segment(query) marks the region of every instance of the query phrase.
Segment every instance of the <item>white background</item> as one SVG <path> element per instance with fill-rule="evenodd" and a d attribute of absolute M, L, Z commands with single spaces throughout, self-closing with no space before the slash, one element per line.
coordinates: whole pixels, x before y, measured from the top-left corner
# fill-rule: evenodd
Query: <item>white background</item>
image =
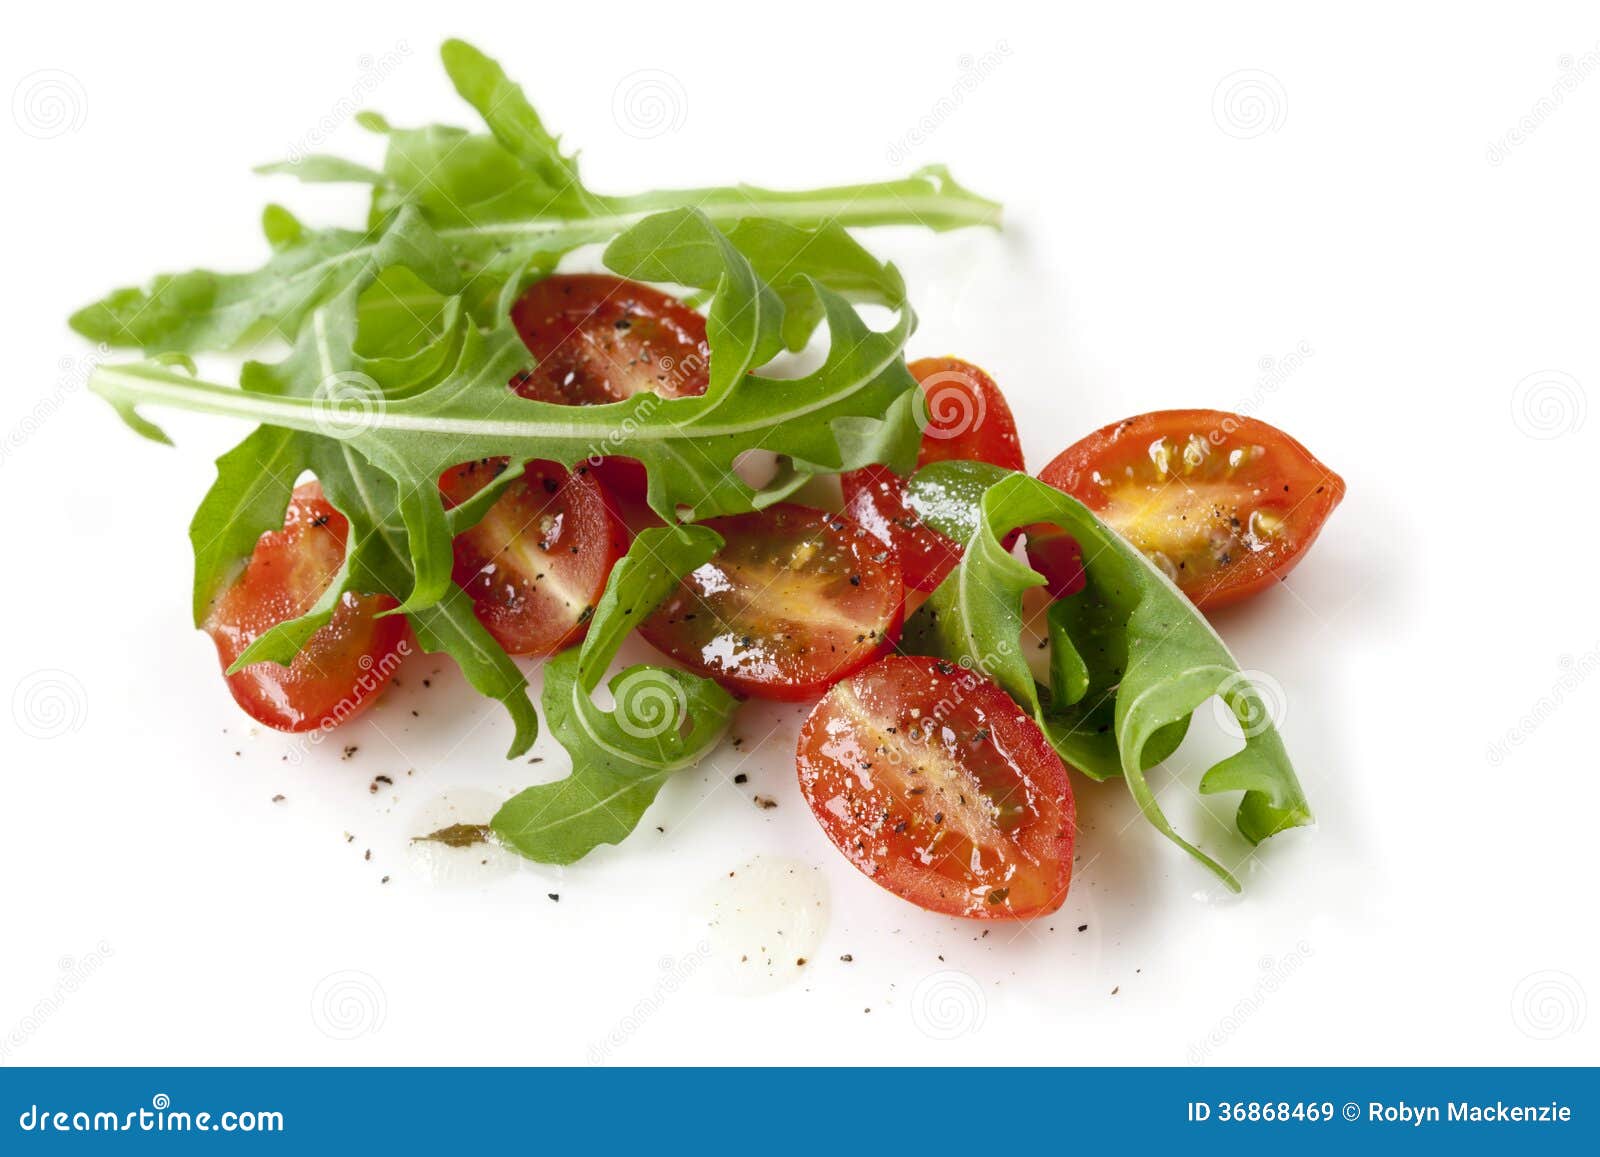
<path fill-rule="evenodd" d="M 1150 7 L 830 4 L 694 12 L 693 6 L 280 3 L 244 18 L 207 6 L 26 6 L 0 45 L 4 222 L 4 639 L 0 646 L 0 1058 L 6 1063 L 264 1062 L 1559 1063 L 1600 1061 L 1593 818 L 1600 793 L 1592 720 L 1600 706 L 1594 510 L 1600 305 L 1600 18 L 1591 4 L 1525 4 L 1409 15 L 1385 3 L 1295 17 L 1273 4 Z M 406 849 L 442 793 L 472 788 L 493 799 L 565 770 L 561 749 L 541 739 L 542 766 L 501 760 L 510 729 L 441 662 L 416 662 L 371 718 L 294 767 L 289 739 L 252 728 L 223 691 L 209 642 L 189 627 L 187 523 L 217 452 L 244 431 L 221 422 L 172 420 L 176 450 L 139 442 L 80 387 L 86 346 L 62 324 L 71 307 L 161 269 L 257 263 L 259 205 L 280 198 L 320 223 L 358 219 L 355 193 L 251 176 L 249 167 L 308 145 L 376 160 L 378 142 L 346 121 L 318 128 L 384 53 L 410 52 L 363 100 L 398 123 L 472 120 L 435 63 L 437 41 L 454 33 L 501 57 L 604 191 L 740 180 L 790 187 L 877 178 L 937 159 L 1008 208 L 1004 234 L 875 231 L 867 243 L 903 266 L 924 321 L 913 354 L 957 353 L 988 367 L 1009 395 L 1034 467 L 1099 424 L 1156 407 L 1242 407 L 1296 435 L 1347 480 L 1350 494 L 1289 586 L 1217 620 L 1241 661 L 1281 686 L 1282 729 L 1321 823 L 1265 846 L 1236 901 L 1132 815 L 1122 786 L 1078 783 L 1083 857 L 1065 910 L 1031 927 L 959 923 L 917 911 L 859 877 L 823 838 L 792 782 L 796 709 L 747 708 L 736 729 L 747 740 L 670 785 L 636 837 L 563 873 L 530 866 L 449 886 Z M 790 863 L 827 895 L 825 928 L 796 979 L 751 986 L 727 960 L 728 874 L 756 857 Z M 1239 848 L 1188 800 L 1199 754 L 1189 747 L 1163 802 L 1226 857 Z M 988 53 L 999 61 L 947 116 L 933 110 Z M 661 93 L 665 108 L 629 107 L 629 85 Z"/>

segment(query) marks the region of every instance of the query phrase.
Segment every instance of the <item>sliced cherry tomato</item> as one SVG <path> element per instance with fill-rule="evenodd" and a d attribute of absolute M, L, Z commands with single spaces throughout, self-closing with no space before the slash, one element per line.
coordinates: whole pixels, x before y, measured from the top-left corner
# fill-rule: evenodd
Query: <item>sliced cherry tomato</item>
<path fill-rule="evenodd" d="M 918 418 L 924 424 L 917 466 L 945 460 L 976 460 L 1019 471 L 1025 468 L 1014 419 L 997 385 L 983 370 L 959 359 L 946 357 L 917 360 L 908 367 L 919 383 Z M 887 467 L 871 466 L 841 475 L 846 512 L 884 542 L 896 548 L 907 586 L 919 591 L 932 591 L 960 561 L 961 547 L 923 522 L 906 502 L 904 481 Z"/>
<path fill-rule="evenodd" d="M 708 387 L 709 353 L 704 317 L 673 297 L 641 283 L 605 274 L 551 275 L 527 289 L 511 309 L 512 320 L 538 364 L 512 384 L 522 397 L 559 404 L 588 405 L 614 403 L 646 391 L 668 398 L 702 395 Z M 643 499 L 646 487 L 646 473 L 635 460 L 615 457 L 600 460 L 595 470 L 619 496 L 635 502 Z"/>
<path fill-rule="evenodd" d="M 979 918 L 1024 918 L 1056 911 L 1068 894 L 1075 838 L 1075 806 L 1065 767 L 1035 722 L 999 687 L 977 673 L 939 659 L 891 655 L 835 685 L 803 724 L 796 751 L 801 790 L 826 834 L 855 866 L 893 893 L 933 912 Z"/>
<path fill-rule="evenodd" d="M 1161 567 L 1200 608 L 1214 608 L 1246 598 L 1282 579 L 1299 561 L 1344 495 L 1345 483 L 1296 440 L 1273 426 L 1238 414 L 1209 410 L 1175 410 L 1149 413 L 1104 427 L 1068 448 L 1041 471 L 1040 479 L 1078 498 Z"/>
<path fill-rule="evenodd" d="M 471 596 L 478 619 L 509 654 L 542 656 L 552 654 L 581 640 L 615 562 L 628 549 L 629 533 L 605 487 L 584 466 L 572 472 L 553 462 L 534 461 L 499 496 L 480 522 L 454 539 L 454 580 Z M 463 503 L 506 470 L 506 459 L 491 458 L 465 463 L 446 472 L 439 485 L 449 507 Z"/>
<path fill-rule="evenodd" d="M 288 667 L 270 661 L 251 664 L 225 679 L 235 700 L 254 719 L 277 730 L 303 732 L 344 722 L 366 708 L 386 686 L 406 653 L 407 625 L 403 616 L 378 616 L 398 604 L 391 597 L 345 594 L 327 624 L 312 634 Z M 349 523 L 325 498 L 318 483 L 297 486 L 287 509 L 283 529 L 261 535 L 243 572 L 218 598 L 203 626 L 214 642 L 224 671 L 260 636 L 273 626 L 308 612 L 333 580 L 343 561 Z"/>
<path fill-rule="evenodd" d="M 640 627 L 645 638 L 663 652 L 741 694 L 780 700 L 807 700 L 862 667 L 897 641 L 904 613 L 900 569 L 893 552 L 849 518 L 791 504 L 780 504 L 759 512 L 707 520 L 706 524 L 721 534 L 726 543 L 714 558 L 690 574 Z"/>

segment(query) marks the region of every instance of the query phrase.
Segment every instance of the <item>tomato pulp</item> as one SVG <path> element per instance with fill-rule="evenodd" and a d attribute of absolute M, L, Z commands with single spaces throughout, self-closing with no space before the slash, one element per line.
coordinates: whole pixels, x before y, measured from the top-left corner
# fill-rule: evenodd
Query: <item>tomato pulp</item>
<path fill-rule="evenodd" d="M 779 504 L 759 512 L 712 519 L 704 523 L 723 536 L 726 543 L 713 559 L 690 574 L 640 626 L 644 637 L 661 651 L 740 694 L 780 700 L 807 700 L 872 660 L 897 640 L 903 617 L 903 593 L 899 566 L 892 551 L 848 518 L 792 504 Z"/>
<path fill-rule="evenodd" d="M 887 889 L 925 909 L 950 915 L 994 919 L 1034 917 L 1060 908 L 1069 887 L 1075 838 L 1075 807 L 1065 767 L 1036 724 L 1001 688 L 973 671 L 939 659 L 891 655 L 833 686 L 803 725 L 796 753 L 801 790 L 827 836 L 856 867 Z"/>
<path fill-rule="evenodd" d="M 604 485 L 584 466 L 570 472 L 554 462 L 534 461 L 497 498 L 480 522 L 454 538 L 454 579 L 472 599 L 479 620 L 509 654 L 548 656 L 581 640 L 614 564 L 628 549 L 629 532 Z M 460 505 L 497 478 L 508 467 L 505 458 L 467 462 L 446 472 L 439 482 L 449 507 Z"/>
<path fill-rule="evenodd" d="M 237 704 L 255 720 L 280 731 L 301 732 L 341 724 L 367 707 L 387 685 L 408 650 L 408 626 L 403 615 L 379 616 L 399 604 L 388 596 L 344 593 L 329 622 L 311 635 L 288 667 L 269 661 L 250 664 L 225 679 Z M 283 529 L 261 535 L 242 573 L 216 600 L 203 626 L 213 640 L 224 671 L 259 637 L 274 626 L 309 612 L 337 575 L 344 558 L 349 523 L 324 497 L 319 484 L 312 482 L 297 487 L 287 508 Z"/>
<path fill-rule="evenodd" d="M 1301 559 L 1344 494 L 1345 483 L 1296 440 L 1273 426 L 1241 415 L 1211 410 L 1174 410 L 1149 413 L 1107 426 L 1069 447 L 1041 471 L 1040 479 L 1078 498 L 1159 566 L 1199 608 L 1215 608 L 1247 598 L 1281 580 Z M 1050 559 L 1034 558 L 1036 568 L 1051 578 Z"/>
<path fill-rule="evenodd" d="M 510 317 L 538 363 L 511 384 L 520 397 L 564 405 L 612 404 L 646 391 L 667 399 L 704 394 L 709 382 L 709 352 L 704 317 L 678 300 L 647 285 L 607 274 L 553 275 L 530 286 L 514 304 Z M 637 502 L 645 496 L 646 474 L 634 459 L 609 457 L 595 463 L 597 475 L 620 497 Z"/>

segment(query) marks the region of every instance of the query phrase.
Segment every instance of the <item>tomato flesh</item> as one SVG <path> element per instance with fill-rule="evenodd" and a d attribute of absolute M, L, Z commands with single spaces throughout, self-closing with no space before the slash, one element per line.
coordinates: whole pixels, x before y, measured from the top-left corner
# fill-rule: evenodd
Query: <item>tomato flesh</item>
<path fill-rule="evenodd" d="M 625 400 L 643 391 L 670 398 L 704 395 L 709 383 L 709 350 L 704 317 L 677 299 L 644 284 L 606 274 L 554 275 L 532 285 L 515 303 L 510 315 L 522 339 L 538 363 L 511 384 L 521 397 L 563 405 L 598 405 Z M 644 498 L 647 479 L 642 466 L 631 458 L 607 457 L 594 464 L 598 476 L 619 496 L 635 502 Z"/>
<path fill-rule="evenodd" d="M 796 752 L 801 790 L 827 836 L 855 866 L 885 888 L 923 908 L 948 915 L 992 919 L 1027 918 L 1059 909 L 1069 889 L 1075 834 L 1075 806 L 1066 770 L 1038 727 L 1002 689 L 979 674 L 943 660 L 890 655 L 834 686 L 803 724 Z"/>
<path fill-rule="evenodd" d="M 690 574 L 642 624 L 641 632 L 654 647 L 739 694 L 779 700 L 806 700 L 865 665 L 896 642 L 903 620 L 901 572 L 893 552 L 848 518 L 792 504 L 779 504 L 759 512 L 706 521 L 726 542 L 714 558 Z"/>
<path fill-rule="evenodd" d="M 1065 450 L 1041 472 L 1040 479 L 1078 498 L 1159 566 L 1200 608 L 1215 608 L 1246 598 L 1280 581 L 1299 561 L 1344 495 L 1344 481 L 1282 430 L 1242 415 L 1210 410 L 1176 410 L 1149 413 L 1104 427 Z"/>
<path fill-rule="evenodd" d="M 585 468 L 570 472 L 555 462 L 532 461 L 493 503 L 480 522 L 454 538 L 454 579 L 473 600 L 475 614 L 494 638 L 511 655 L 548 656 L 581 640 L 613 566 L 628 547 L 629 533 L 605 487 Z M 494 458 L 465 463 L 446 472 L 439 482 L 448 506 L 459 506 L 506 470 L 507 460 Z"/>
<path fill-rule="evenodd" d="M 1025 466 L 1013 416 L 997 385 L 983 370 L 958 358 L 921 358 L 907 367 L 918 382 L 917 416 L 923 429 L 917 467 L 944 460 L 976 460 L 1019 471 Z M 869 466 L 840 476 L 846 512 L 884 542 L 892 546 L 900 558 L 905 584 L 916 591 L 933 591 L 961 560 L 961 546 L 923 522 L 906 500 L 904 480 L 884 466 Z"/>
<path fill-rule="evenodd" d="M 257 722 L 281 731 L 302 732 L 343 723 L 367 707 L 385 687 L 407 652 L 408 627 L 403 616 L 378 616 L 399 604 L 388 596 L 345 593 L 328 623 L 312 634 L 288 667 L 270 661 L 252 664 L 225 678 L 236 703 Z M 224 672 L 267 629 L 309 612 L 337 574 L 344 557 L 349 523 L 325 498 L 315 482 L 297 487 L 286 511 L 283 529 L 261 535 L 243 572 L 217 599 L 202 627 L 212 639 Z"/>

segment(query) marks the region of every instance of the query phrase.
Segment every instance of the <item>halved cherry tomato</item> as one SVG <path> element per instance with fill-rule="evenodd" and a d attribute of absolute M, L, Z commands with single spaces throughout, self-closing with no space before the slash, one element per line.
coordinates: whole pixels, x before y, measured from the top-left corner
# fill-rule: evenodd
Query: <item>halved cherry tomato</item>
<path fill-rule="evenodd" d="M 614 564 L 628 548 L 629 533 L 604 486 L 584 466 L 572 472 L 553 462 L 532 461 L 495 501 L 479 523 L 454 538 L 454 579 L 473 599 L 476 616 L 509 654 L 542 656 L 552 654 L 581 640 Z M 445 473 L 439 483 L 448 507 L 463 503 L 506 470 L 506 459 L 492 458 L 462 464 Z"/>
<path fill-rule="evenodd" d="M 407 624 L 404 616 L 378 616 L 399 604 L 388 596 L 345 594 L 327 624 L 312 634 L 288 667 L 270 661 L 251 664 L 225 679 L 238 706 L 262 724 L 282 731 L 303 732 L 344 722 L 368 706 L 385 687 L 406 654 Z M 261 535 L 243 572 L 217 599 L 203 626 L 215 644 L 224 671 L 261 635 L 275 625 L 307 613 L 330 584 L 343 562 L 349 523 L 325 498 L 318 483 L 297 486 L 286 512 L 283 529 Z"/>
<path fill-rule="evenodd" d="M 933 912 L 979 918 L 1023 918 L 1056 911 L 1068 894 L 1075 837 L 1075 806 L 1066 770 L 1035 722 L 999 687 L 977 673 L 939 659 L 891 655 L 835 685 L 803 724 L 796 751 L 801 790 L 828 837 L 855 866 L 893 893 Z"/>
<path fill-rule="evenodd" d="M 1025 468 L 1014 419 L 997 385 L 984 371 L 958 358 L 923 358 L 908 365 L 921 390 L 917 413 L 923 428 L 917 467 L 944 460 L 976 460 L 1019 471 Z M 906 502 L 904 480 L 884 466 L 869 466 L 840 476 L 846 511 L 882 541 L 892 545 L 899 556 L 906 585 L 918 591 L 932 591 L 959 562 L 962 547 L 924 523 Z"/>
<path fill-rule="evenodd" d="M 726 543 L 714 558 L 690 574 L 642 624 L 641 633 L 656 648 L 740 694 L 779 700 L 806 700 L 862 667 L 897 641 L 904 613 L 900 569 L 893 552 L 849 518 L 791 504 L 779 504 L 759 512 L 712 519 L 704 523 L 721 534 Z"/>
<path fill-rule="evenodd" d="M 557 404 L 588 405 L 613 403 L 647 390 L 666 398 L 702 395 L 708 387 L 709 353 L 704 317 L 673 297 L 644 284 L 605 274 L 553 275 L 529 287 L 511 309 L 512 322 L 539 364 L 512 383 L 519 396 Z M 595 465 L 602 479 L 620 496 L 636 502 L 644 497 L 647 475 L 633 459 L 611 457 Z"/>
<path fill-rule="evenodd" d="M 1213 410 L 1175 410 L 1148 413 L 1104 427 L 1065 450 L 1041 472 L 1040 479 L 1078 498 L 1164 570 L 1199 608 L 1214 608 L 1246 598 L 1282 579 L 1298 562 L 1344 495 L 1345 483 L 1296 440 L 1273 426 L 1241 415 Z"/>

